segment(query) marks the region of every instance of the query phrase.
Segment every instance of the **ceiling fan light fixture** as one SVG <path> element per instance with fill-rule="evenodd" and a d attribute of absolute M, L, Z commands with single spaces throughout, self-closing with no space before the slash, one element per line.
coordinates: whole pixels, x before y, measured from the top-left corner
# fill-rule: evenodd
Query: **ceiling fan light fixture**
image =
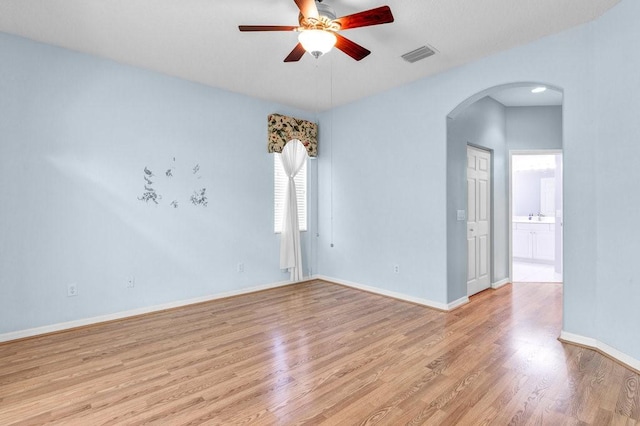
<path fill-rule="evenodd" d="M 303 48 L 313 56 L 317 58 L 330 51 L 336 43 L 337 39 L 334 33 L 330 31 L 315 29 L 311 29 L 307 30 L 304 30 L 299 34 L 298 39 Z"/>

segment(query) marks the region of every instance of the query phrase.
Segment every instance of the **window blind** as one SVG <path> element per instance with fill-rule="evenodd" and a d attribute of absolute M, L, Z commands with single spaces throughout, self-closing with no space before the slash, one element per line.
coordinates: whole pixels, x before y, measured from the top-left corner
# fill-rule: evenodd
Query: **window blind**
<path fill-rule="evenodd" d="M 285 200 L 285 196 L 286 186 L 288 179 L 283 169 L 280 154 L 274 154 L 274 233 L 280 233 L 282 225 L 283 208 Z M 307 161 L 305 161 L 302 167 L 294 179 L 296 187 L 299 227 L 300 231 L 307 231 Z"/>

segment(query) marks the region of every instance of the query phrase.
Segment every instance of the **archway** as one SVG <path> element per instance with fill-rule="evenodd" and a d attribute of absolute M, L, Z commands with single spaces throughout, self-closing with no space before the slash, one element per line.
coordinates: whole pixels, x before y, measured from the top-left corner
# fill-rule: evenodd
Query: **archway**
<path fill-rule="evenodd" d="M 559 118 L 559 127 L 557 131 L 561 146 L 553 148 L 562 148 L 562 88 L 550 84 L 530 81 L 509 83 L 488 88 L 471 96 L 462 102 L 447 115 L 447 290 L 449 303 L 468 297 L 467 286 L 467 238 L 466 215 L 467 208 L 466 155 L 467 146 L 471 145 L 491 151 L 492 155 L 491 209 L 492 213 L 491 227 L 490 269 L 491 287 L 498 287 L 510 281 L 509 192 L 509 148 L 515 146 L 519 149 L 537 149 L 545 145 L 536 146 L 530 141 L 511 141 L 507 133 L 508 121 L 514 111 L 509 108 L 540 107 L 540 111 L 548 107 L 536 100 L 530 90 L 535 87 L 545 87 L 548 93 L 560 98 L 560 105 L 548 105 L 553 108 L 555 113 Z M 526 106 L 524 96 L 520 104 L 510 103 L 506 106 L 497 100 L 500 93 L 521 91 L 524 95 L 527 91 L 531 96 L 530 106 Z"/>

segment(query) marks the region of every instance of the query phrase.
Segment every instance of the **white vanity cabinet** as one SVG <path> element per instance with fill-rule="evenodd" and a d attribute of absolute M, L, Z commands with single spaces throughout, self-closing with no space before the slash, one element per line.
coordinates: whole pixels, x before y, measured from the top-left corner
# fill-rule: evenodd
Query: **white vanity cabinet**
<path fill-rule="evenodd" d="M 525 260 L 552 262 L 555 258 L 555 223 L 538 222 L 534 220 L 530 222 L 513 222 L 513 240 L 512 253 L 514 258 Z"/>
<path fill-rule="evenodd" d="M 513 238 L 512 253 L 514 258 L 531 259 L 533 254 L 532 236 L 531 231 L 522 229 L 518 229 L 517 224 L 514 223 L 513 228 Z"/>

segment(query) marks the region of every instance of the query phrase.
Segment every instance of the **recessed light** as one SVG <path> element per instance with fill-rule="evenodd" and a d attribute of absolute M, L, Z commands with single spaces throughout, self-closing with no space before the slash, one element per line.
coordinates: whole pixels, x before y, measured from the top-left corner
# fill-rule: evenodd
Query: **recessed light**
<path fill-rule="evenodd" d="M 543 86 L 539 86 L 541 87 L 537 87 L 531 90 L 532 93 L 541 93 L 547 90 L 547 88 Z"/>

